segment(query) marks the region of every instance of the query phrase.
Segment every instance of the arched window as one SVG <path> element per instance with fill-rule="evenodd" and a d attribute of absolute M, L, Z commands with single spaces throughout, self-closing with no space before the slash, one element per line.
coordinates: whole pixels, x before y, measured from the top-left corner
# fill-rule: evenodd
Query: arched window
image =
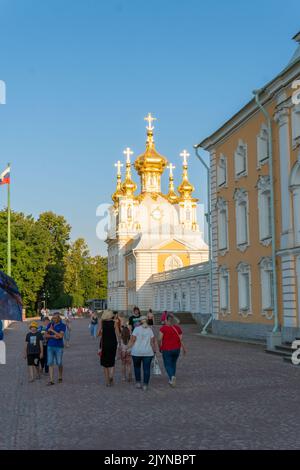
<path fill-rule="evenodd" d="M 168 257 L 165 262 L 165 271 L 167 271 L 180 268 L 184 266 L 183 265 L 182 261 L 179 257 L 175 255 L 172 255 Z"/>
<path fill-rule="evenodd" d="M 260 166 L 268 161 L 269 154 L 268 153 L 268 132 L 267 127 L 264 123 L 261 127 L 260 133 L 257 137 L 257 160 L 258 166 Z"/>
<path fill-rule="evenodd" d="M 132 205 L 128 206 L 127 213 L 127 217 L 128 219 L 132 219 L 132 206 L 130 206 Z"/>
<path fill-rule="evenodd" d="M 293 148 L 296 148 L 299 144 L 300 146 L 300 104 L 298 104 L 293 106 L 292 111 L 291 117 L 292 123 L 292 140 Z"/>
<path fill-rule="evenodd" d="M 219 159 L 217 169 L 217 180 L 218 186 L 222 186 L 226 184 L 227 182 L 227 161 L 226 157 L 222 154 Z"/>
<path fill-rule="evenodd" d="M 261 176 L 258 181 L 257 185 L 258 191 L 258 198 L 259 220 L 259 234 L 261 243 L 265 245 L 269 245 L 271 241 L 272 231 L 272 222 L 271 201 L 271 197 L 270 176 Z"/>
<path fill-rule="evenodd" d="M 272 259 L 269 257 L 265 257 L 261 259 L 259 264 L 260 268 L 261 286 L 262 311 L 263 315 L 267 315 L 268 311 L 272 311 L 274 307 L 274 288 L 273 290 L 274 284 L 273 280 Z"/>
<path fill-rule="evenodd" d="M 238 178 L 247 174 L 247 146 L 244 142 L 240 140 L 237 148 L 234 155 L 235 167 L 235 176 Z"/>
<path fill-rule="evenodd" d="M 228 214 L 227 201 L 223 198 L 219 198 L 217 202 L 218 220 L 218 246 L 219 250 L 226 250 L 228 247 Z"/>
<path fill-rule="evenodd" d="M 236 205 L 236 232 L 237 246 L 242 252 L 246 249 L 249 243 L 248 226 L 248 194 L 243 188 L 237 188 L 234 194 L 234 197 Z"/>
<path fill-rule="evenodd" d="M 298 159 L 298 160 L 294 166 L 291 173 L 290 182 L 290 189 L 292 193 L 293 211 L 294 236 L 296 246 L 300 246 L 300 153 Z"/>
<path fill-rule="evenodd" d="M 229 309 L 229 274 L 228 270 L 226 266 L 221 266 L 219 269 L 219 291 L 220 309 L 223 313 L 227 312 Z"/>
<path fill-rule="evenodd" d="M 251 309 L 251 287 L 250 270 L 250 266 L 247 264 L 242 262 L 237 265 L 238 279 L 238 293 L 239 307 L 239 311 L 242 315 L 250 313 Z"/>

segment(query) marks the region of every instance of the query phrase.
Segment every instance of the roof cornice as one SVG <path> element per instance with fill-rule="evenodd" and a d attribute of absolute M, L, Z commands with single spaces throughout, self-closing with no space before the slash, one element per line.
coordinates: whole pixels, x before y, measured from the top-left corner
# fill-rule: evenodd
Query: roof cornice
<path fill-rule="evenodd" d="M 209 151 L 213 149 L 216 144 L 221 142 L 243 124 L 252 117 L 259 110 L 254 98 L 223 124 L 219 129 L 199 143 L 197 146 Z M 273 97 L 276 94 L 284 87 L 295 79 L 299 77 L 300 73 L 300 59 L 287 67 L 278 75 L 260 90 L 260 101 L 264 104 L 268 103 Z"/>

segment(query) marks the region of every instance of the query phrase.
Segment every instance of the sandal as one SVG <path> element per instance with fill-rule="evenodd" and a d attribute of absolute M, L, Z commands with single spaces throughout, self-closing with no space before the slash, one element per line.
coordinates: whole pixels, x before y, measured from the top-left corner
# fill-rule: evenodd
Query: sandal
<path fill-rule="evenodd" d="M 50 380 L 47 384 L 47 386 L 54 385 L 55 383 L 51 381 Z"/>
<path fill-rule="evenodd" d="M 60 383 L 62 383 L 63 379 L 61 378 L 59 378 L 58 381 Z"/>

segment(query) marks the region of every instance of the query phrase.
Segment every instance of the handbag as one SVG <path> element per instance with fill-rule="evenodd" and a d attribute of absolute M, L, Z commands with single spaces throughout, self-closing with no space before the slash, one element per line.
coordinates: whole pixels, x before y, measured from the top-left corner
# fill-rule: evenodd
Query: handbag
<path fill-rule="evenodd" d="M 156 376 L 158 376 L 162 375 L 162 374 L 157 357 L 156 356 L 155 354 L 154 357 L 152 364 L 152 374 Z"/>
<path fill-rule="evenodd" d="M 182 339 L 181 339 L 179 334 L 175 327 L 171 326 L 171 327 L 176 333 L 180 341 L 182 350 L 184 354 L 185 355 L 187 351 L 183 342 Z"/>

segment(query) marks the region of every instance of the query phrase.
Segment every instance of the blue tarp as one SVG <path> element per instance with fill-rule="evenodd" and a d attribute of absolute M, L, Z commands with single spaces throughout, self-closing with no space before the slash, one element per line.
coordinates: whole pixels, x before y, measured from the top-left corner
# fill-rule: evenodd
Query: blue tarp
<path fill-rule="evenodd" d="M 5 274 L 4 272 L 0 271 L 0 319 L 7 320 L 22 321 L 22 300 L 17 285 L 13 279 Z"/>

